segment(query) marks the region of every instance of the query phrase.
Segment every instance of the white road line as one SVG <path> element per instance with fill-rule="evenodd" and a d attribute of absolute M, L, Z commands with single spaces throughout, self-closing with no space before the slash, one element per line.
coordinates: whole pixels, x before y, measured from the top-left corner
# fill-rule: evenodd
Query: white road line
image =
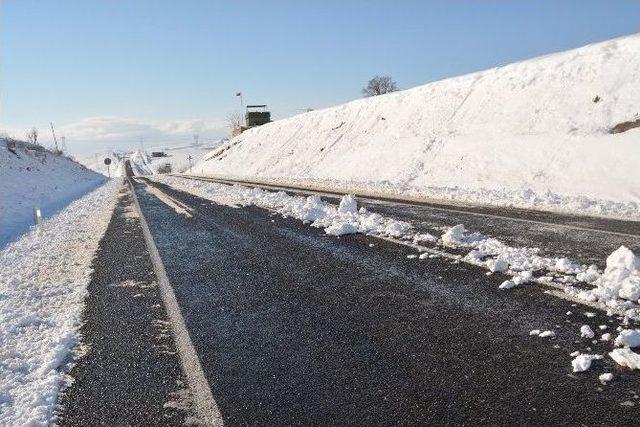
<path fill-rule="evenodd" d="M 174 339 L 181 363 L 184 372 L 192 394 L 197 412 L 204 424 L 217 427 L 223 426 L 223 420 L 217 404 L 212 394 L 210 386 L 207 380 L 192 342 L 178 303 L 173 289 L 170 283 L 160 256 L 141 208 L 131 180 L 128 179 L 134 202 L 139 215 L 144 236 L 158 282 L 165 307 L 170 320 Z"/>

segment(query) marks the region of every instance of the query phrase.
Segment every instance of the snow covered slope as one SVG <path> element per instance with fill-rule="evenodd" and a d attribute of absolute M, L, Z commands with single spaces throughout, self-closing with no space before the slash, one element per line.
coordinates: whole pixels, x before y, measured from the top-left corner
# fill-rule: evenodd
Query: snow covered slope
<path fill-rule="evenodd" d="M 17 141 L 0 140 L 0 247 L 22 234 L 33 224 L 33 209 L 38 206 L 45 217 L 50 216 L 77 198 L 96 188 L 106 181 L 105 177 L 88 169 L 76 162 L 63 156 L 57 156 L 39 146 L 34 146 Z"/>
<path fill-rule="evenodd" d="M 207 175 L 323 186 L 346 191 L 364 191 L 426 199 L 451 199 L 466 202 L 511 205 L 640 219 L 640 128 L 614 134 L 609 132 L 618 124 L 640 119 L 640 35 L 633 35 L 564 52 L 437 82 L 401 92 L 359 100 L 335 107 L 303 114 L 249 130 L 206 156 L 204 161 L 194 167 L 194 172 Z"/>

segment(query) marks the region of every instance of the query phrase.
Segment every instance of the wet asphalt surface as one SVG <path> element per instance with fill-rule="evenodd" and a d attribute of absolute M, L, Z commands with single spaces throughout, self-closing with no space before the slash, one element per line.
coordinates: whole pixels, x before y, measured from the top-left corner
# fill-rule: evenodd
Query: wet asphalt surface
<path fill-rule="evenodd" d="M 606 355 L 613 345 L 580 338 L 579 329 L 582 324 L 615 328 L 617 320 L 600 313 L 589 319 L 583 313 L 590 310 L 549 295 L 539 286 L 525 286 L 502 292 L 497 287 L 506 277 L 496 274 L 487 277 L 484 270 L 439 258 L 419 260 L 406 258 L 412 249 L 360 235 L 333 237 L 293 219 L 284 219 L 256 207 L 236 208 L 221 206 L 160 184 L 152 184 L 193 210 L 193 217 L 182 216 L 145 189 L 149 180 L 139 179 L 134 185 L 174 290 L 200 361 L 226 425 L 561 425 L 636 425 L 640 411 L 640 376 L 615 365 L 608 357 L 594 362 L 590 371 L 572 374 L 570 353 L 576 350 Z M 532 329 L 555 330 L 555 339 L 528 336 Z M 614 372 L 614 381 L 603 387 L 596 377 L 605 372 Z M 550 251 L 563 243 L 563 237 L 548 236 Z"/>
<path fill-rule="evenodd" d="M 63 392 L 59 403 L 57 424 L 63 426 L 139 426 L 154 425 L 163 426 L 182 425 L 193 413 L 189 405 L 189 397 L 158 288 L 138 217 L 133 215 L 134 209 L 131 192 L 123 185 L 111 220 L 92 265 L 93 273 L 88 292 L 81 330 L 82 342 L 89 350 L 77 362 L 70 372 L 75 381 Z"/>
<path fill-rule="evenodd" d="M 595 264 L 604 269 L 606 257 L 623 244 L 636 253 L 640 252 L 640 221 L 632 221 L 595 217 L 587 217 L 517 208 L 505 207 L 446 205 L 430 202 L 408 204 L 398 201 L 358 197 L 358 204 L 365 207 L 372 212 L 410 222 L 414 227 L 422 232 L 430 232 L 438 236 L 447 228 L 462 223 L 469 231 L 476 231 L 491 237 L 495 237 L 512 246 L 521 247 L 535 247 L 540 249 L 540 254 L 557 257 L 567 256 L 587 264 Z M 338 205 L 341 196 L 323 195 L 323 199 Z M 315 192 L 294 190 L 287 193 L 305 196 Z M 196 178 L 206 181 L 219 182 L 214 179 Z M 270 186 L 256 186 L 266 188 Z"/>

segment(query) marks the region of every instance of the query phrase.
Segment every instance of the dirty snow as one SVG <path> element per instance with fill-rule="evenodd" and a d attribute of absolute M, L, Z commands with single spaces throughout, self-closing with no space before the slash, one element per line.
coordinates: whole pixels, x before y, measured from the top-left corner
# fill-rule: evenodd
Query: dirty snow
<path fill-rule="evenodd" d="M 111 182 L 75 201 L 53 217 L 44 221 L 39 230 L 33 230 L 6 246 L 0 253 L 0 365 L 0 426 L 49 425 L 59 392 L 65 380 L 64 363 L 78 342 L 78 330 L 91 271 L 91 262 L 111 216 L 118 184 Z"/>

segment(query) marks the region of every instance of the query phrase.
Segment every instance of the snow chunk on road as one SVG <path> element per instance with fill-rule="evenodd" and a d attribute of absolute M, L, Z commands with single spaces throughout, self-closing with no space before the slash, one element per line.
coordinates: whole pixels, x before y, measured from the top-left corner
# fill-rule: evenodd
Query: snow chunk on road
<path fill-rule="evenodd" d="M 594 337 L 595 335 L 594 331 L 592 329 L 589 325 L 582 325 L 580 329 L 581 336 L 584 338 L 588 338 L 590 339 Z"/>
<path fill-rule="evenodd" d="M 611 373 L 604 373 L 599 376 L 599 379 L 602 384 L 605 384 L 609 382 L 613 379 L 613 374 Z"/>
<path fill-rule="evenodd" d="M 0 252 L 0 344 L 0 425 L 48 425 L 65 375 L 59 369 L 78 341 L 78 334 L 87 286 L 92 272 L 90 266 L 100 240 L 108 225 L 119 185 L 112 181 L 72 203 L 55 216 L 43 222 L 40 230 L 33 230 L 8 246 Z"/>
<path fill-rule="evenodd" d="M 640 330 L 636 329 L 626 329 L 621 331 L 619 335 L 616 338 L 614 342 L 616 346 L 636 347 L 640 346 Z"/>
<path fill-rule="evenodd" d="M 509 263 L 503 259 L 501 258 L 498 258 L 487 261 L 487 268 L 492 272 L 502 272 L 507 271 L 509 267 Z"/>
<path fill-rule="evenodd" d="M 594 282 L 597 288 L 590 292 L 596 299 L 604 301 L 614 300 L 619 298 L 636 302 L 640 299 L 640 260 L 631 250 L 624 246 L 621 246 L 609 256 L 606 261 L 606 268 L 603 274 Z"/>
<path fill-rule="evenodd" d="M 627 367 L 631 369 L 640 369 L 640 354 L 635 353 L 631 349 L 627 348 L 622 348 L 620 349 L 616 349 L 609 353 L 609 356 L 617 363 L 622 366 Z"/>
<path fill-rule="evenodd" d="M 598 360 L 604 357 L 601 355 L 581 354 L 577 356 L 572 360 L 573 372 L 584 372 L 590 368 L 593 360 Z"/>
<path fill-rule="evenodd" d="M 357 203 L 353 195 L 348 194 L 343 196 L 340 202 L 338 209 L 338 213 L 345 214 L 357 214 L 358 210 L 357 207 Z"/>

